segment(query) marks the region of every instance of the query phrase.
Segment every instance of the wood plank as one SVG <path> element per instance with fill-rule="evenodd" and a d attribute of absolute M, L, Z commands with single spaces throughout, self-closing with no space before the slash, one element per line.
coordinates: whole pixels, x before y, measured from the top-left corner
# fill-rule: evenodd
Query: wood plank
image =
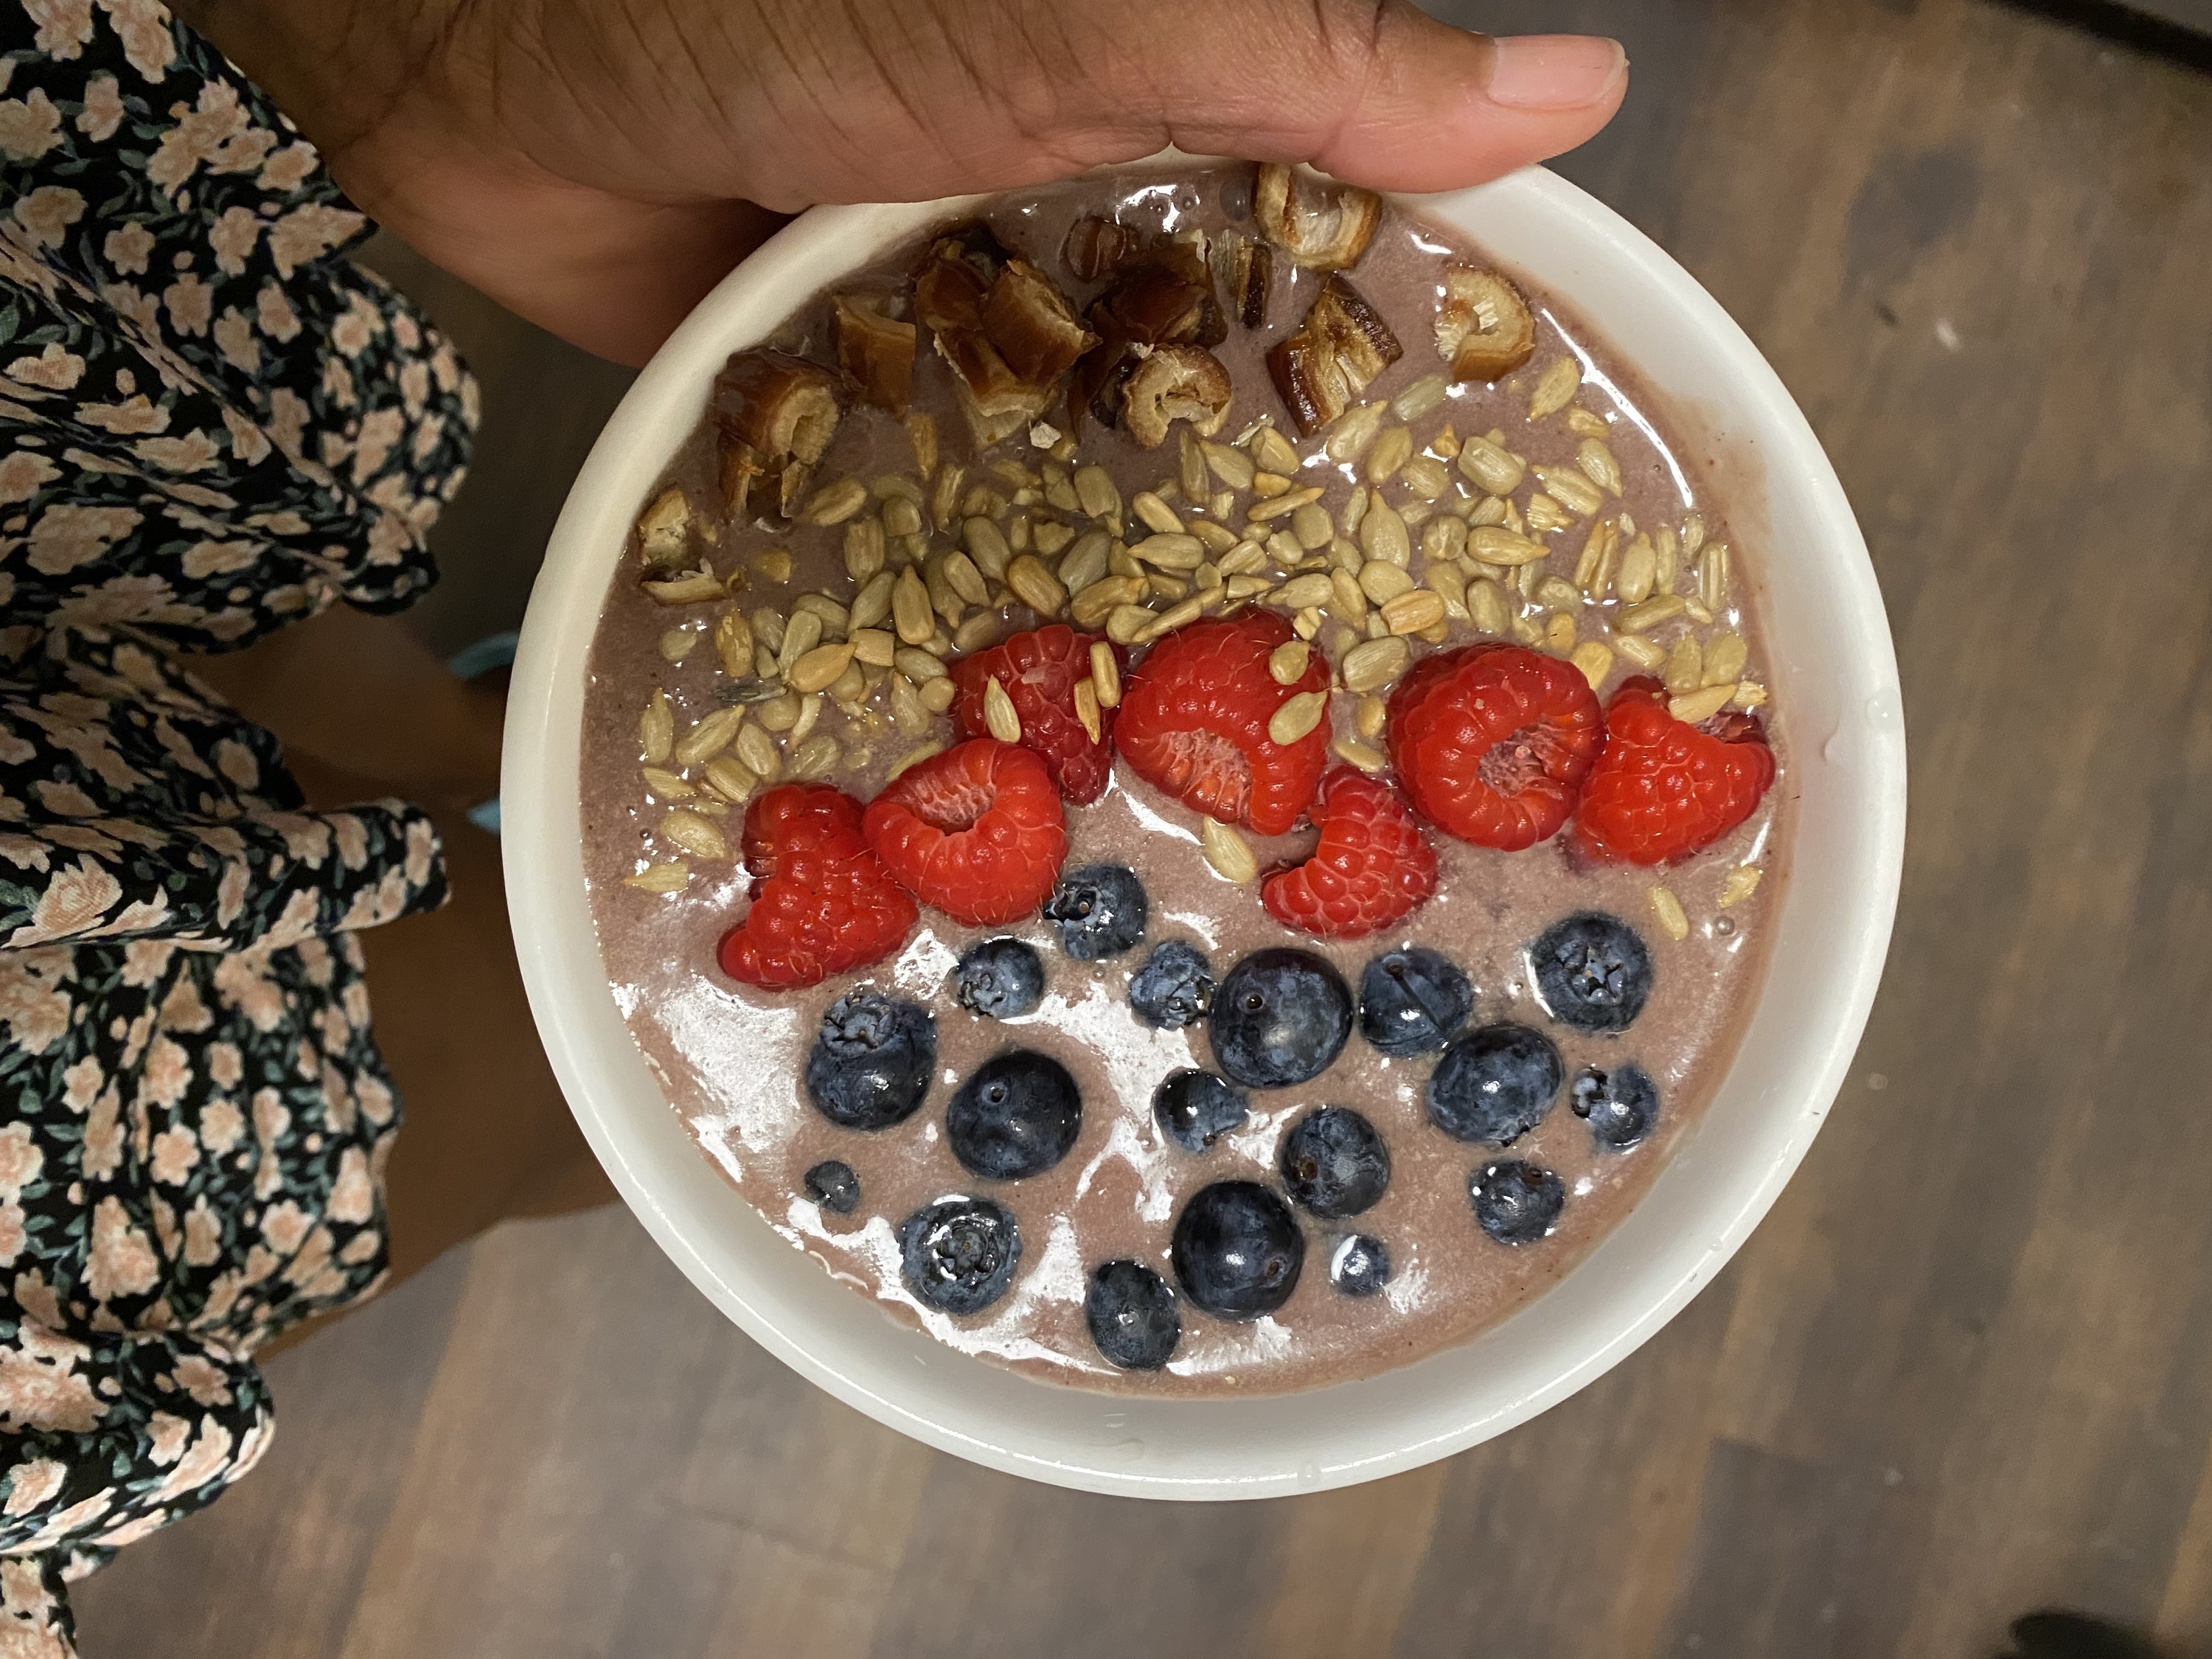
<path fill-rule="evenodd" d="M 209 1515 L 138 1547 L 80 1591 L 89 1650 L 205 1656 L 650 1654 L 659 1656 L 1206 1656 L 1964 1655 L 1991 1651 L 2013 1613 L 2058 1601 L 2148 1624 L 2186 1650 L 2212 1639 L 2212 1116 L 2203 1109 L 2212 935 L 2212 321 L 2202 276 L 2212 248 L 2212 84 L 2201 74 L 1984 0 L 1493 0 L 1480 14 L 1495 29 L 1601 27 L 1629 41 L 1637 88 L 1617 127 L 1561 167 L 1659 238 L 1741 319 L 1805 405 L 1860 510 L 1897 632 L 1913 750 L 1913 837 L 1887 982 L 1848 1088 L 1806 1168 L 1734 1266 L 1641 1353 L 1543 1419 L 1439 1468 L 1360 1491 L 1265 1504 L 1157 1507 L 1051 1491 L 936 1457 L 818 1395 L 726 1328 L 620 1214 L 496 1232 L 446 1273 L 435 1311 L 401 1297 L 274 1364 L 284 1424 L 271 1462 Z M 486 459 L 447 529 L 450 610 L 429 621 L 457 643 L 510 611 L 567 475 L 623 377 L 565 355 L 421 269 L 407 270 L 487 374 Z"/>

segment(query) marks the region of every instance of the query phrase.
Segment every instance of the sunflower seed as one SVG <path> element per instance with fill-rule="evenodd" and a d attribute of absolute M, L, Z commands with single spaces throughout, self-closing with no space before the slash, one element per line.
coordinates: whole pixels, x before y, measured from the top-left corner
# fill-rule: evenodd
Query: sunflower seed
<path fill-rule="evenodd" d="M 1654 641 L 1636 635 L 1617 634 L 1613 642 L 1620 653 L 1646 671 L 1662 668 L 1667 659 L 1668 652 Z"/>
<path fill-rule="evenodd" d="M 851 642 L 823 645 L 806 652 L 793 661 L 786 677 L 793 689 L 805 695 L 823 690 L 832 685 L 851 664 L 855 651 Z"/>
<path fill-rule="evenodd" d="M 793 570 L 793 557 L 787 549 L 772 548 L 756 555 L 751 562 L 754 568 L 764 580 L 773 583 L 781 584 L 789 580 Z"/>
<path fill-rule="evenodd" d="M 1284 583 L 1272 597 L 1273 602 L 1293 609 L 1301 609 L 1328 604 L 1335 594 L 1329 575 L 1316 572 L 1297 576 Z"/>
<path fill-rule="evenodd" d="M 626 884 L 653 893 L 671 894 L 680 891 L 688 886 L 691 873 L 688 865 L 680 860 L 650 864 L 646 870 L 623 878 Z"/>
<path fill-rule="evenodd" d="M 1503 635 L 1509 630 L 1510 617 L 1504 590 L 1496 580 L 1485 577 L 1471 581 L 1467 589 L 1467 605 L 1471 623 L 1480 633 L 1494 636 Z"/>
<path fill-rule="evenodd" d="M 1441 561 L 1431 562 L 1426 571 L 1426 585 L 1438 594 L 1443 604 L 1447 619 L 1462 622 L 1469 620 L 1466 605 L 1466 577 L 1456 565 Z"/>
<path fill-rule="evenodd" d="M 1118 659 L 1109 642 L 1093 640 L 1090 648 L 1091 678 L 1099 706 L 1107 708 L 1117 707 L 1121 699 L 1121 683 Z"/>
<path fill-rule="evenodd" d="M 1758 888 L 1763 872 L 1758 866 L 1744 865 L 1732 868 L 1724 880 L 1718 902 L 1721 908 L 1727 908 L 1748 899 Z"/>
<path fill-rule="evenodd" d="M 823 776 L 835 769 L 842 758 L 842 750 L 838 740 L 829 733 L 822 732 L 809 737 L 794 749 L 790 758 L 789 769 L 792 777 L 805 780 Z"/>
<path fill-rule="evenodd" d="M 948 709 L 957 696 L 957 688 L 949 677 L 939 677 L 921 685 L 919 691 L 920 699 L 924 708 L 933 714 L 941 714 Z"/>
<path fill-rule="evenodd" d="M 1006 568 L 1006 582 L 1018 599 L 1040 617 L 1048 618 L 1057 616 L 1067 602 L 1067 591 L 1033 554 L 1016 556 Z"/>
<path fill-rule="evenodd" d="M 1159 569 L 1177 572 L 1194 571 L 1206 559 L 1206 547 L 1196 537 L 1182 532 L 1164 532 L 1152 535 L 1132 545 L 1130 550 L 1136 558 Z"/>
<path fill-rule="evenodd" d="M 825 593 L 815 592 L 800 595 L 793 603 L 794 614 L 803 611 L 813 615 L 820 623 L 823 639 L 834 642 L 842 639 L 849 628 L 849 615 L 846 606 Z"/>
<path fill-rule="evenodd" d="M 1339 737 L 1331 746 L 1340 759 L 1364 772 L 1377 773 L 1384 769 L 1388 763 L 1386 757 L 1370 744 L 1356 738 Z"/>
<path fill-rule="evenodd" d="M 1311 647 L 1304 641 L 1294 640 L 1279 647 L 1272 653 L 1268 660 L 1268 668 L 1271 678 L 1279 685 L 1288 686 L 1295 684 L 1305 676 L 1311 657 Z"/>
<path fill-rule="evenodd" d="M 1360 694 L 1375 692 L 1395 681 L 1411 664 L 1411 649 L 1401 638 L 1392 636 L 1358 644 L 1344 654 L 1340 668 L 1346 690 Z"/>
<path fill-rule="evenodd" d="M 1346 570 L 1340 568 L 1330 572 L 1332 595 L 1328 607 L 1347 623 L 1357 623 L 1364 619 L 1369 608 L 1367 599 L 1357 579 Z"/>
<path fill-rule="evenodd" d="M 1648 890 L 1650 904 L 1661 927 L 1669 939 L 1679 942 L 1687 938 L 1691 927 L 1679 899 L 1668 888 L 1663 885 L 1654 885 Z"/>
<path fill-rule="evenodd" d="M 1299 507 L 1319 500 L 1325 492 L 1322 486 L 1312 486 L 1255 502 L 1247 509 L 1247 520 L 1255 523 L 1268 522 L 1293 514 Z"/>
<path fill-rule="evenodd" d="M 1662 526 L 1654 532 L 1655 558 L 1653 592 L 1663 593 L 1673 591 L 1678 574 L 1678 543 L 1675 532 L 1670 528 Z"/>
<path fill-rule="evenodd" d="M 983 700 L 986 726 L 993 737 L 1004 743 L 1018 744 L 1022 737 L 1022 727 L 1018 712 L 1000 679 L 994 676 L 987 680 Z"/>
<path fill-rule="evenodd" d="M 1656 556 L 1650 537 L 1639 535 L 1621 556 L 1614 589 L 1622 603 L 1633 606 L 1649 597 L 1653 589 L 1656 569 Z"/>
<path fill-rule="evenodd" d="M 1199 599 L 1188 599 L 1154 617 L 1139 636 L 1137 642 L 1146 642 L 1196 620 L 1203 612 L 1203 604 Z"/>
<path fill-rule="evenodd" d="M 1577 450 L 1577 465 L 1593 483 L 1607 494 L 1616 496 L 1622 495 L 1622 477 L 1617 460 L 1605 443 L 1596 437 L 1585 437 Z"/>
<path fill-rule="evenodd" d="M 1116 608 L 1131 604 L 1142 595 L 1146 586 L 1140 579 L 1116 575 L 1107 577 L 1089 585 L 1075 593 L 1070 605 L 1071 617 L 1077 625 L 1088 629 L 1100 626 Z"/>
<path fill-rule="evenodd" d="M 1689 725 L 1698 725 L 1710 719 L 1729 705 L 1738 691 L 1735 684 L 1707 687 L 1669 699 L 1669 712 L 1675 719 Z"/>
<path fill-rule="evenodd" d="M 914 682 L 903 675 L 895 673 L 890 679 L 889 706 L 892 722 L 899 731 L 909 736 L 916 736 L 929 730 L 931 715 L 923 706 Z"/>
<path fill-rule="evenodd" d="M 1701 514 L 1693 512 L 1685 518 L 1681 532 L 1682 557 L 1693 559 L 1703 546 L 1707 532 L 1705 523 Z"/>
<path fill-rule="evenodd" d="M 1382 561 L 1402 568 L 1410 563 L 1411 540 L 1404 521 L 1396 511 L 1380 501 L 1372 501 L 1358 526 L 1358 545 L 1368 558 Z"/>
<path fill-rule="evenodd" d="M 957 653 L 964 654 L 983 648 L 998 639 L 1003 625 L 1002 618 L 994 611 L 985 610 L 966 618 L 955 631 L 952 639 L 952 647 Z"/>
<path fill-rule="evenodd" d="M 1395 477 L 1413 455 L 1413 435 L 1405 426 L 1392 426 L 1382 431 L 1368 449 L 1363 471 L 1371 484 L 1380 484 Z"/>
<path fill-rule="evenodd" d="M 1549 494 L 1540 491 L 1532 495 L 1527 505 L 1527 529 L 1540 534 L 1548 533 L 1570 527 L 1575 521 L 1575 517 Z"/>
<path fill-rule="evenodd" d="M 1707 609 L 1717 615 L 1724 610 L 1729 599 L 1730 553 L 1727 544 L 1716 542 L 1705 545 L 1698 559 L 1699 596 Z"/>
<path fill-rule="evenodd" d="M 1249 846 L 1236 829 L 1208 816 L 1201 820 L 1200 834 L 1202 852 L 1207 862 L 1223 878 L 1239 884 L 1252 882 L 1258 874 L 1257 861 Z"/>
<path fill-rule="evenodd" d="M 1736 682 L 1741 679 L 1747 660 L 1747 646 L 1741 635 L 1732 631 L 1724 631 L 1714 635 L 1705 649 L 1703 684 L 1707 685 Z"/>
<path fill-rule="evenodd" d="M 1292 695 L 1279 706 L 1268 726 L 1268 738 L 1278 745 L 1289 745 L 1305 737 L 1319 725 L 1328 706 L 1327 691 L 1306 691 Z"/>
<path fill-rule="evenodd" d="M 1445 620 L 1445 606 L 1442 597 L 1430 589 L 1418 588 L 1401 593 L 1381 605 L 1382 619 L 1393 635 L 1404 635 L 1424 632 Z"/>
<path fill-rule="evenodd" d="M 1582 382 L 1580 362 L 1571 355 L 1558 358 L 1546 368 L 1530 398 L 1529 421 L 1542 419 L 1564 409 L 1573 398 Z"/>
<path fill-rule="evenodd" d="M 1388 705 L 1386 699 L 1372 695 L 1365 695 L 1359 697 L 1355 710 L 1354 721 L 1355 728 L 1362 738 L 1372 738 L 1380 735 L 1387 724 Z"/>
<path fill-rule="evenodd" d="M 691 574 L 671 580 L 646 580 L 640 583 L 641 589 L 657 604 L 668 608 L 711 601 L 723 597 L 725 591 L 721 582 L 709 572 Z"/>
<path fill-rule="evenodd" d="M 1572 610 L 1580 606 L 1583 599 L 1583 592 L 1572 583 L 1554 576 L 1545 576 L 1535 583 L 1532 596 L 1537 603 L 1555 609 Z"/>
<path fill-rule="evenodd" d="M 1571 653 L 1571 659 L 1589 682 L 1593 691 L 1600 690 L 1611 670 L 1614 659 L 1614 652 L 1601 641 L 1589 641 L 1575 647 Z"/>
<path fill-rule="evenodd" d="M 703 780 L 709 788 L 724 799 L 733 804 L 742 803 L 748 799 L 758 781 L 752 770 L 738 759 L 725 754 L 707 763 L 702 773 Z"/>
<path fill-rule="evenodd" d="M 1613 577 L 1613 554 L 1617 538 L 1613 524 L 1601 520 L 1593 524 L 1577 562 L 1573 581 L 1581 592 L 1593 599 L 1602 599 Z"/>
<path fill-rule="evenodd" d="M 669 811 L 661 821 L 660 831 L 664 837 L 685 852 L 701 859 L 714 861 L 727 860 L 727 844 L 720 829 L 708 817 L 693 810 L 678 807 Z"/>
<path fill-rule="evenodd" d="M 1668 655 L 1662 677 L 1667 690 L 1679 696 L 1697 690 L 1705 684 L 1702 651 L 1696 635 L 1686 635 L 1675 642 Z"/>
<path fill-rule="evenodd" d="M 1407 462 L 1399 474 L 1400 482 L 1408 491 L 1424 503 L 1433 502 L 1446 494 L 1450 486 L 1449 474 L 1443 463 L 1431 457 L 1417 455 Z"/>
<path fill-rule="evenodd" d="M 1485 564 L 1521 568 L 1546 559 L 1550 550 L 1544 543 L 1517 534 L 1501 526 L 1480 526 L 1471 528 L 1468 538 L 1468 553 Z"/>
<path fill-rule="evenodd" d="M 919 645 L 934 635 L 935 623 L 929 593 L 921 576 L 910 567 L 899 574 L 892 594 L 892 609 L 897 635 L 908 645 Z"/>
<path fill-rule="evenodd" d="M 1125 645 L 1134 643 L 1145 636 L 1156 618 L 1154 611 L 1133 603 L 1115 607 L 1105 618 L 1105 629 L 1110 641 Z"/>
<path fill-rule="evenodd" d="M 1070 526 L 1048 520 L 1036 522 L 1032 532 L 1031 540 L 1036 550 L 1046 556 L 1059 556 L 1075 538 L 1075 532 Z"/>
<path fill-rule="evenodd" d="M 1334 424 L 1324 441 L 1324 451 L 1330 460 L 1340 465 L 1358 461 L 1378 434 L 1389 405 L 1379 402 L 1359 405 L 1342 414 Z"/>
<path fill-rule="evenodd" d="M 660 768 L 648 765 L 641 769 L 641 775 L 651 793 L 665 799 L 673 800 L 689 799 L 697 792 L 690 782 L 677 774 Z"/>
<path fill-rule="evenodd" d="M 1080 509 L 1094 520 L 1117 518 L 1121 511 L 1121 495 L 1109 475 L 1101 467 L 1094 465 L 1079 468 L 1074 475 L 1073 482 Z"/>
<path fill-rule="evenodd" d="M 1409 574 L 1397 566 L 1377 559 L 1364 563 L 1358 577 L 1358 586 L 1368 599 L 1378 606 L 1388 603 L 1416 586 Z"/>
<path fill-rule="evenodd" d="M 754 714 L 761 727 L 769 732 L 787 732 L 794 728 L 803 712 L 804 700 L 796 693 L 787 691 L 754 706 Z M 738 738 L 739 753 L 752 766 L 753 761 L 744 755 L 743 744 L 746 734 L 755 729 L 750 725 L 740 729 Z"/>
<path fill-rule="evenodd" d="M 1095 744 L 1101 740 L 1103 729 L 1099 704 L 1095 683 L 1087 678 L 1075 683 L 1072 695 L 1076 714 L 1090 740 Z"/>
<path fill-rule="evenodd" d="M 1092 530 L 1077 538 L 1060 561 L 1056 577 L 1069 592 L 1078 594 L 1105 576 L 1110 539 L 1103 531 Z"/>
<path fill-rule="evenodd" d="M 730 744 L 744 719 L 744 710 L 741 708 L 716 708 L 701 719 L 673 746 L 671 755 L 678 767 L 686 769 L 697 766 Z"/>
<path fill-rule="evenodd" d="M 1686 601 L 1679 595 L 1662 593 L 1650 598 L 1622 611 L 1615 620 L 1616 629 L 1631 634 L 1647 632 L 1665 622 L 1683 614 L 1686 608 Z"/>
<path fill-rule="evenodd" d="M 1509 497 L 1518 487 L 1525 476 L 1526 465 L 1520 459 L 1485 438 L 1469 438 L 1463 442 L 1456 459 L 1460 470 L 1469 480 L 1492 496 Z"/>
<path fill-rule="evenodd" d="M 894 664 L 899 672 L 919 684 L 930 680 L 945 677 L 947 672 L 940 660 L 930 652 L 916 647 L 902 646 L 894 652 Z"/>
<path fill-rule="evenodd" d="M 1443 374 L 1431 374 L 1417 380 L 1401 391 L 1391 401 L 1391 410 L 1401 421 L 1413 422 L 1442 406 L 1447 398 L 1448 384 Z"/>
<path fill-rule="evenodd" d="M 869 497 L 866 485 L 859 478 L 845 477 L 820 487 L 807 499 L 799 515 L 800 521 L 811 526 L 828 526 L 846 522 L 866 505 Z"/>
<path fill-rule="evenodd" d="M 1570 655 L 1577 642 L 1577 625 L 1574 615 L 1565 612 L 1553 612 L 1547 617 L 1543 627 L 1542 638 L 1544 647 L 1555 655 Z"/>

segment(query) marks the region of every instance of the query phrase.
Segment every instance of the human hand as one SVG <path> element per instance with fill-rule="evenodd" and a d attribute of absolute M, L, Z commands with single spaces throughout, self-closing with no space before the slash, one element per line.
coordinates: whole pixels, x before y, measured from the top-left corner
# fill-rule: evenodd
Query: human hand
<path fill-rule="evenodd" d="M 818 203 L 905 200 L 1032 185 L 1161 149 L 1305 162 L 1370 188 L 1421 191 L 1468 185 L 1576 146 L 1605 125 L 1626 92 L 1626 60 L 1614 42 L 1568 36 L 1493 40 L 1437 23 L 1405 0 L 201 0 L 184 11 L 274 93 L 360 205 L 431 259 L 556 335 L 617 361 L 641 362 L 705 291 L 788 214 Z"/>

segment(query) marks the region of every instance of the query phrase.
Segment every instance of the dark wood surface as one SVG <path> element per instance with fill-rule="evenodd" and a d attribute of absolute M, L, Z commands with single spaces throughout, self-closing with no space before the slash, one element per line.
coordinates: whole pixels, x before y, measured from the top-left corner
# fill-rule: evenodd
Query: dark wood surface
<path fill-rule="evenodd" d="M 2014 1612 L 2066 1602 L 2150 1625 L 2186 1652 L 2212 1637 L 2212 81 L 1983 0 L 1510 0 L 1480 14 L 1492 27 L 1602 27 L 1631 42 L 1637 89 L 1615 130 L 1564 167 L 1658 237 L 1744 322 L 1805 404 L 1860 509 L 1896 626 L 1913 749 L 1914 829 L 1889 976 L 1844 1097 L 1796 1182 L 1730 1269 L 1657 1339 L 1595 1387 L 1505 1438 L 1426 1470 L 1350 1492 L 1261 1504 L 1182 1508 L 1078 1496 L 982 1472 L 902 1441 L 805 1387 L 719 1319 L 621 1212 L 507 1229 L 271 1365 L 283 1425 L 267 1463 L 210 1512 L 135 1548 L 79 1593 L 88 1654 L 248 1656 L 707 1655 L 777 1659 L 1449 1656 L 1987 1656 Z M 573 357 L 423 277 L 489 383 L 484 462 L 444 538 L 449 586 L 423 624 L 448 644 L 519 612 L 521 580 L 618 375 Z"/>

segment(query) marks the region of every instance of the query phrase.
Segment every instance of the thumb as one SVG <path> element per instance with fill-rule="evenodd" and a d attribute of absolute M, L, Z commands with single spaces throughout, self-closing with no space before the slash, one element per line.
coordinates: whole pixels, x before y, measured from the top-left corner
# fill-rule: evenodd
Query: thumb
<path fill-rule="evenodd" d="M 1103 0 L 1097 11 L 1115 14 L 1114 33 L 1146 45 L 1091 73 L 1082 92 L 1059 86 L 1060 145 L 1100 161 L 1127 159 L 1172 141 L 1190 152 L 1308 162 L 1368 188 L 1419 191 L 1462 188 L 1573 149 L 1599 131 L 1617 111 L 1626 89 L 1629 64 L 1613 40 L 1571 34 L 1494 38 L 1449 26 L 1401 0 L 1211 0 L 1192 18 L 1189 0 Z M 1123 128 L 1107 143 L 1066 141 L 1085 114 Z M 1178 40 L 1180 50 L 1161 52 L 1160 41 Z M 1085 91 L 1101 102 L 1086 112 Z"/>

